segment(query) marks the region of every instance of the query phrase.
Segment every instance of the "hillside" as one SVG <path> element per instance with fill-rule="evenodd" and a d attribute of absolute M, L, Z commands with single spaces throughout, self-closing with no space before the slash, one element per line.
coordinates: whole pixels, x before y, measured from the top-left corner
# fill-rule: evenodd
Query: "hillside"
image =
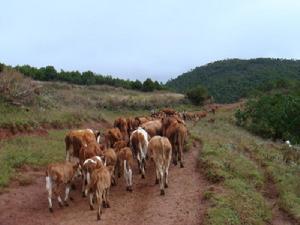
<path fill-rule="evenodd" d="M 247 60 L 233 59 L 218 61 L 196 68 L 179 76 L 178 77 L 167 82 L 166 86 L 178 92 L 184 92 L 197 85 L 200 84 L 208 88 L 209 94 L 213 96 L 216 102 L 226 103 L 234 102 L 242 98 L 249 96 L 254 89 L 265 87 L 269 84 L 281 80 L 300 80 L 300 60 L 273 59 L 267 58 L 258 58 Z"/>
<path fill-rule="evenodd" d="M 181 105 L 185 97 L 181 94 L 171 93 L 167 91 L 144 92 L 106 85 L 81 85 L 69 84 L 65 82 L 47 81 L 36 81 L 23 75 L 15 70 L 6 70 L 0 73 L 0 128 L 10 129 L 13 133 L 20 131 L 29 130 L 42 126 L 58 128 L 76 126 L 86 121 L 98 121 L 104 118 L 109 120 L 109 117 L 116 112 L 121 111 L 124 113 L 134 110 L 138 113 L 143 110 L 149 110 L 162 107 Z"/>

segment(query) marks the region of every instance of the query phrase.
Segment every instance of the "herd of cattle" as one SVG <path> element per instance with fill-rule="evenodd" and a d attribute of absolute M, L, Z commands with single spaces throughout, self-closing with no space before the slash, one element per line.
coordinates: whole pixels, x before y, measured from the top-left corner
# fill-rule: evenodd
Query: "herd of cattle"
<path fill-rule="evenodd" d="M 73 180 L 77 178 L 82 178 L 82 193 L 83 197 L 89 195 L 89 201 L 90 209 L 93 210 L 94 202 L 94 197 L 98 206 L 97 215 L 99 221 L 102 211 L 102 207 L 106 208 L 110 208 L 109 197 L 110 185 L 117 185 L 117 177 L 124 176 L 126 183 L 126 190 L 132 192 L 132 185 L 133 165 L 136 160 L 141 178 L 145 178 L 146 163 L 151 159 L 154 163 L 156 170 L 156 184 L 160 183 L 160 194 L 164 196 L 165 190 L 168 186 L 168 172 L 171 159 L 176 166 L 179 160 L 180 168 L 184 167 L 183 152 L 184 144 L 187 138 L 188 132 L 184 120 L 193 120 L 205 117 L 207 112 L 187 113 L 179 113 L 172 109 L 167 108 L 157 112 L 152 112 L 151 117 L 119 118 L 114 121 L 114 127 L 106 130 L 103 135 L 90 129 L 72 130 L 67 133 L 65 137 L 66 153 L 66 161 L 62 163 L 55 163 L 48 165 L 46 172 L 46 188 L 48 195 L 49 210 L 53 213 L 52 202 L 52 194 L 56 195 L 60 208 L 64 205 L 68 207 L 69 194 Z M 62 201 L 60 194 L 60 190 L 63 185 L 65 186 L 65 197 Z"/>

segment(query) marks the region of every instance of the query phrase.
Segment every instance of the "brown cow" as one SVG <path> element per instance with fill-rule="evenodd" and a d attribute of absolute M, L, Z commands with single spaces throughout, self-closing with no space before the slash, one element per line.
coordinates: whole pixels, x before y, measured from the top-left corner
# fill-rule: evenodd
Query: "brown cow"
<path fill-rule="evenodd" d="M 105 144 L 107 148 L 112 148 L 115 143 L 116 142 L 122 140 L 122 135 L 119 129 L 120 128 L 110 128 L 112 129 L 108 129 L 105 134 Z"/>
<path fill-rule="evenodd" d="M 140 127 L 132 133 L 130 137 L 130 145 L 134 155 L 138 162 L 139 168 L 139 170 L 142 175 L 142 179 L 146 178 L 145 177 L 145 174 L 146 160 L 148 144 L 149 137 L 148 133 L 142 128 Z"/>
<path fill-rule="evenodd" d="M 93 210 L 93 198 L 95 194 L 97 202 L 98 207 L 97 216 L 97 220 L 101 220 L 102 208 L 102 203 L 105 208 L 110 208 L 109 197 L 109 191 L 111 184 L 111 177 L 109 169 L 105 166 L 101 166 L 101 167 L 92 171 L 91 178 L 90 182 L 88 186 L 89 194 L 89 199 L 90 209 Z"/>
<path fill-rule="evenodd" d="M 48 198 L 49 208 L 50 212 L 53 212 L 52 203 L 52 193 L 53 191 L 55 196 L 56 194 L 59 204 L 60 207 L 64 206 L 63 205 L 62 198 L 61 200 L 60 193 L 60 188 L 64 183 L 65 187 L 65 194 L 64 203 L 67 207 L 68 205 L 68 201 L 71 184 L 71 183 L 75 177 L 80 175 L 79 164 L 74 162 L 67 162 L 69 161 L 62 163 L 57 163 L 49 164 L 46 171 L 46 189 L 48 193 Z"/>
<path fill-rule="evenodd" d="M 121 149 L 128 146 L 128 142 L 122 140 L 122 141 L 115 142 L 114 146 L 113 147 L 116 153 Z"/>
<path fill-rule="evenodd" d="M 116 185 L 117 184 L 115 174 L 115 170 L 117 162 L 117 156 L 114 150 L 115 149 L 109 148 L 105 150 L 103 154 L 104 156 L 104 164 L 109 170 L 111 175 L 112 185 Z"/>
<path fill-rule="evenodd" d="M 104 149 L 101 145 L 96 142 L 91 142 L 93 143 L 90 143 L 86 146 L 82 146 L 80 150 L 79 157 L 79 161 L 82 168 L 83 166 L 83 165 L 86 160 L 95 156 L 102 156 L 103 154 L 103 149 Z M 85 197 L 86 195 L 85 189 L 86 183 L 86 178 L 87 174 L 84 170 L 83 172 L 82 183 L 82 196 Z"/>
<path fill-rule="evenodd" d="M 176 120 L 172 119 L 173 120 L 165 120 L 163 131 L 164 136 L 168 138 L 170 141 L 172 145 L 173 153 L 173 161 L 174 165 L 178 165 L 177 164 L 178 159 L 180 162 L 180 167 L 182 168 L 184 167 L 183 158 L 183 149 L 187 136 L 187 129 L 185 125 L 180 122 Z"/>
<path fill-rule="evenodd" d="M 118 177 L 120 177 L 122 168 L 123 168 L 123 172 L 126 184 L 126 190 L 132 192 L 132 181 L 133 163 L 133 157 L 131 149 L 129 147 L 125 147 L 121 149 L 120 149 L 117 154 L 118 160 L 118 167 L 117 165 L 118 171 Z"/>
<path fill-rule="evenodd" d="M 128 131 L 128 127 L 127 120 L 124 118 L 121 117 L 119 118 L 114 121 L 114 126 L 115 128 L 119 128 L 120 131 L 123 137 L 123 140 L 128 141 L 129 139 Z"/>
<path fill-rule="evenodd" d="M 146 130 L 150 137 L 152 137 L 156 135 L 162 135 L 162 122 L 159 118 L 158 120 L 149 121 L 141 125 L 141 127 L 145 130 Z"/>
<path fill-rule="evenodd" d="M 90 129 L 83 129 L 81 130 L 72 130 L 67 133 L 65 137 L 66 153 L 66 161 L 70 161 L 75 159 L 73 158 L 78 158 L 79 156 L 79 152 L 80 148 L 84 145 L 86 145 L 91 142 L 95 142 L 96 140 L 96 138 L 94 132 Z"/>
<path fill-rule="evenodd" d="M 150 157 L 152 158 L 155 164 L 156 170 L 156 184 L 157 184 L 159 180 L 160 186 L 160 194 L 163 195 L 165 194 L 164 188 L 169 186 L 168 185 L 168 172 L 171 159 L 172 155 L 172 147 L 170 142 L 167 137 L 155 136 L 150 140 L 148 147 Z"/>
<path fill-rule="evenodd" d="M 176 113 L 177 112 L 173 109 L 169 108 L 165 108 L 160 111 L 163 112 L 168 116 L 175 115 Z"/>
<path fill-rule="evenodd" d="M 103 162 L 103 161 L 100 156 L 94 156 L 85 160 L 82 166 L 83 176 L 84 174 L 83 188 L 82 190 L 84 198 L 86 195 L 87 197 L 88 192 L 88 188 L 87 188 L 90 183 L 90 178 L 91 174 L 94 170 L 99 168 L 104 165 Z"/>

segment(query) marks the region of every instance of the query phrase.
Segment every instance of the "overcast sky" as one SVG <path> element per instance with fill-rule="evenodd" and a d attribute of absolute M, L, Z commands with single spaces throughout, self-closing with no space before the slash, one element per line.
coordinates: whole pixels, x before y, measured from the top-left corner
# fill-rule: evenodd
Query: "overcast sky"
<path fill-rule="evenodd" d="M 0 61 L 10 65 L 27 64 L 39 67 L 53 64 L 57 69 L 85 71 L 89 70 L 106 75 L 110 74 L 117 77 L 143 80 L 148 77 L 161 81 L 165 81 L 195 67 L 217 60 L 231 58 L 275 57 L 282 58 L 300 58 L 300 0 L 294 0 L 125 0 L 9 0 L 1 2 L 0 23 Z"/>

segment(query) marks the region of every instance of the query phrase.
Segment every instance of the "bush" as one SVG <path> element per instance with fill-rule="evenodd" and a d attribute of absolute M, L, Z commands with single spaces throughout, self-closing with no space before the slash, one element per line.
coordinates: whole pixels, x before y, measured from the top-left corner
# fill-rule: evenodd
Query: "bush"
<path fill-rule="evenodd" d="M 291 95 L 275 94 L 276 95 L 263 96 L 257 99 L 252 99 L 247 102 L 244 110 L 238 110 L 235 114 L 237 124 L 243 126 L 247 128 L 251 131 L 261 136 L 266 138 L 281 139 L 288 139 L 295 143 L 300 143 L 300 116 L 299 112 L 300 108 L 300 96 L 295 95 Z"/>
<path fill-rule="evenodd" d="M 36 95 L 38 86 L 34 83 L 33 83 L 31 79 L 26 77 L 20 73 L 12 69 L 7 69 L 5 68 L 0 74 L 0 89 L 1 97 L 8 101 L 9 101 L 17 105 L 25 105 L 33 103 L 37 94 Z"/>
<path fill-rule="evenodd" d="M 200 85 L 196 86 L 198 87 L 193 88 L 189 91 L 186 94 L 188 98 L 193 104 L 198 105 L 202 105 L 205 99 L 207 99 L 208 95 L 208 92 L 206 88 Z"/>

